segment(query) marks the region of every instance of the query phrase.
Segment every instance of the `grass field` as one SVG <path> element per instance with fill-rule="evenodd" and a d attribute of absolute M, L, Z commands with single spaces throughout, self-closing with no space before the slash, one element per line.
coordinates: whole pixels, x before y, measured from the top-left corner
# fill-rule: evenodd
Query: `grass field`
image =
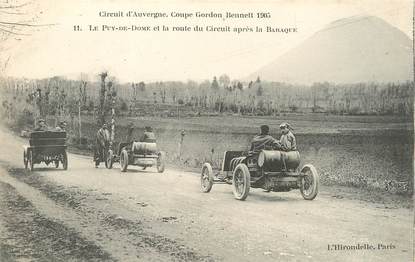
<path fill-rule="evenodd" d="M 157 136 L 159 148 L 167 152 L 169 163 L 186 167 L 198 168 L 206 161 L 212 162 L 215 167 L 219 168 L 224 150 L 247 150 L 251 139 L 259 130 L 259 126 L 263 124 L 269 124 L 272 136 L 279 138 L 279 124 L 285 120 L 293 125 L 303 163 L 312 163 L 320 171 L 322 184 L 336 184 L 384 190 L 394 193 L 412 194 L 413 176 L 413 131 L 412 120 L 387 116 L 338 116 L 315 114 L 307 115 L 290 115 L 275 117 L 249 117 L 233 116 L 189 117 L 180 119 L 145 117 L 124 117 L 117 119 L 116 136 L 116 141 L 124 141 L 126 136 L 126 124 L 131 123 L 135 124 L 134 135 L 137 139 L 142 133 L 145 126 L 152 126 Z M 87 137 L 91 148 L 98 127 L 90 117 L 84 116 L 83 127 L 83 136 Z M 185 130 L 181 155 L 179 158 L 178 147 L 181 136 L 181 130 Z M 76 125 L 73 130 L 76 135 Z"/>
<path fill-rule="evenodd" d="M 350 186 L 410 195 L 413 193 L 413 120 L 394 116 L 339 116 L 320 114 L 292 114 L 273 117 L 248 117 L 228 115 L 222 116 L 210 116 L 175 118 L 143 117 L 117 117 L 116 125 L 115 145 L 126 139 L 127 130 L 126 126 L 130 123 L 134 124 L 134 137 L 139 138 L 143 132 L 145 126 L 152 126 L 156 134 L 159 148 L 167 153 L 168 164 L 188 168 L 200 168 L 205 161 L 211 162 L 217 169 L 221 164 L 223 152 L 227 150 L 248 150 L 252 137 L 259 132 L 259 126 L 267 123 L 270 127 L 270 134 L 279 139 L 279 124 L 284 121 L 292 124 L 303 164 L 310 163 L 316 167 L 320 174 L 321 183 L 328 185 L 333 184 Z M 83 145 L 77 146 L 79 133 L 76 119 L 72 122 L 68 118 L 69 143 L 73 149 L 77 148 L 92 155 L 96 132 L 99 128 L 92 116 L 82 116 L 82 127 Z M 179 145 L 182 130 L 186 131 L 179 156 Z"/>

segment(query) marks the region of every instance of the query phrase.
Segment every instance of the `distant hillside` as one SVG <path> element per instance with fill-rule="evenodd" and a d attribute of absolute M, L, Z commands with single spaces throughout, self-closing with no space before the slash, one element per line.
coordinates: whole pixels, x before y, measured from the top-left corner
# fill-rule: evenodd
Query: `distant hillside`
<path fill-rule="evenodd" d="M 401 31 L 379 18 L 371 16 L 356 16 L 339 20 L 331 23 L 298 46 L 278 58 L 273 62 L 249 76 L 249 80 L 255 80 L 258 75 L 262 80 L 295 83 L 309 83 L 326 81 L 340 83 L 368 82 L 373 81 L 381 82 L 413 80 L 413 56 L 412 41 Z"/>

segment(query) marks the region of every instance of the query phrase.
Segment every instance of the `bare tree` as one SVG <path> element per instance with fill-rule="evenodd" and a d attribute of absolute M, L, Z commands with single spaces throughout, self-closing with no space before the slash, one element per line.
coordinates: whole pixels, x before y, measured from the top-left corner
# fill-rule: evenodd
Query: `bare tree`
<path fill-rule="evenodd" d="M 107 76 L 107 72 L 104 72 L 100 74 L 101 80 L 100 99 L 99 111 L 98 116 L 98 125 L 102 126 L 105 122 L 105 106 L 106 90 L 106 86 L 105 81 Z"/>
<path fill-rule="evenodd" d="M 16 41 L 20 41 L 22 37 L 30 35 L 36 27 L 52 26 L 54 24 L 41 24 L 37 23 L 43 12 L 39 8 L 35 1 L 21 0 L 0 0 L 0 54 L 4 54 L 0 59 L 0 73 L 4 72 L 10 60 L 10 56 L 5 55 L 9 49 L 15 45 Z"/>
<path fill-rule="evenodd" d="M 230 83 L 230 79 L 228 75 L 224 74 L 220 76 L 219 79 L 219 83 L 221 87 L 225 89 L 226 88 L 227 88 Z"/>

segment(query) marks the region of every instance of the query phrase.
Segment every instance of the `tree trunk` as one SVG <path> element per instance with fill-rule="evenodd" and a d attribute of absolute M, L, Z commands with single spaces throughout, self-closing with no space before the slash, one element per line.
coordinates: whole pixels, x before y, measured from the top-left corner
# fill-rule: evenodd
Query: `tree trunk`
<path fill-rule="evenodd" d="M 107 73 L 105 72 L 103 73 L 101 73 L 101 84 L 100 97 L 100 101 L 98 117 L 98 123 L 101 127 L 105 122 L 105 103 L 106 89 L 105 80 L 107 76 Z"/>
<path fill-rule="evenodd" d="M 78 120 L 79 136 L 79 144 L 81 144 L 82 138 L 82 128 L 81 113 L 81 100 L 79 101 L 78 110 Z"/>

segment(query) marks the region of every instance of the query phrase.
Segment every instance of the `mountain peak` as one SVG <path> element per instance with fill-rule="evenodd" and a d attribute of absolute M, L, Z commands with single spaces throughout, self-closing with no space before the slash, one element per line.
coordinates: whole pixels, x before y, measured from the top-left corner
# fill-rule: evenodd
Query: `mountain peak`
<path fill-rule="evenodd" d="M 338 83 L 372 82 L 395 82 L 413 80 L 412 42 L 407 35 L 380 18 L 373 16 L 353 16 L 334 21 L 293 49 L 284 54 L 268 65 L 251 75 L 250 79 L 259 75 L 264 80 L 273 81 L 310 84 L 314 82 L 321 82 L 326 81 Z"/>

